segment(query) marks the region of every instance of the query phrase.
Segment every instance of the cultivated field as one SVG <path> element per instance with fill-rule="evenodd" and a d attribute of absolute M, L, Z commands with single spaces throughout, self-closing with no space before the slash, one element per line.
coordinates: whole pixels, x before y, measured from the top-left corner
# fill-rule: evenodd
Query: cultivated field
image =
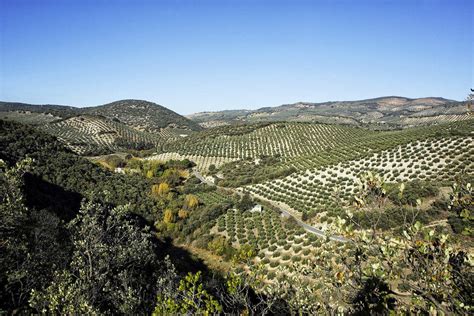
<path fill-rule="evenodd" d="M 75 152 L 81 154 L 111 152 L 121 150 L 125 148 L 155 147 L 166 138 L 170 137 L 166 132 L 154 134 L 138 131 L 128 127 L 124 124 L 96 116 L 81 115 L 43 125 L 40 127 L 45 131 L 57 137 L 65 143 Z"/>
<path fill-rule="evenodd" d="M 471 174 L 474 169 L 474 141 L 472 136 L 421 140 L 398 146 L 394 148 L 376 153 L 364 158 L 345 161 L 299 172 L 281 179 L 277 179 L 260 184 L 246 186 L 243 190 L 272 201 L 284 203 L 299 212 L 322 212 L 341 204 L 349 202 L 358 189 L 358 180 L 365 172 L 372 171 L 383 176 L 387 183 L 399 183 L 417 180 L 430 181 L 453 181 L 456 173 L 465 170 Z"/>

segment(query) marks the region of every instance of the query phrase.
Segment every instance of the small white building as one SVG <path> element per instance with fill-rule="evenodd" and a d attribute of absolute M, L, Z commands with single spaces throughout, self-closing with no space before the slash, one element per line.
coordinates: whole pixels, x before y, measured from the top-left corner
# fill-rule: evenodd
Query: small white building
<path fill-rule="evenodd" d="M 125 172 L 124 168 L 118 167 L 116 168 L 115 168 L 114 172 L 116 173 L 125 174 Z"/>
<path fill-rule="evenodd" d="M 257 212 L 261 213 L 263 209 L 262 206 L 263 205 L 257 204 L 251 209 L 250 210 L 251 213 Z"/>

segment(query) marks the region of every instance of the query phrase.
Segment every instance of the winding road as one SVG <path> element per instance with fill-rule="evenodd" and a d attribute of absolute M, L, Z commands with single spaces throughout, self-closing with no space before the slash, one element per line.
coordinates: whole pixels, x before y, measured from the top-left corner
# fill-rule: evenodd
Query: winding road
<path fill-rule="evenodd" d="M 325 232 L 310 225 L 304 222 L 293 215 L 290 210 L 286 209 L 272 201 L 267 199 L 264 200 L 269 203 L 274 207 L 280 211 L 285 217 L 292 217 L 298 224 L 300 226 L 308 232 L 316 235 L 322 238 L 326 238 L 328 237 Z M 194 169 L 193 170 L 192 174 L 202 182 L 208 185 L 217 187 L 224 190 L 231 191 L 239 195 L 243 195 L 243 193 L 237 190 L 230 188 L 223 188 L 218 186 L 211 181 L 208 180 L 198 171 Z M 334 236 L 329 236 L 330 240 L 341 242 L 348 242 L 348 239 L 341 236 L 332 235 Z M 253 195 L 253 199 L 254 198 L 258 200 L 261 198 Z"/>

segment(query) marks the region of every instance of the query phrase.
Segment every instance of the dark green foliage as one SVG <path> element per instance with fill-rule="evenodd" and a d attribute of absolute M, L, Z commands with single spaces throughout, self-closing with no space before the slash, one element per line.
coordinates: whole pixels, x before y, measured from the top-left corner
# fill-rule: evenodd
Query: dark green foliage
<path fill-rule="evenodd" d="M 120 176 L 106 172 L 87 161 L 74 155 L 60 146 L 51 148 L 51 142 L 46 141 L 49 137 L 31 129 L 8 123 L 8 129 L 2 129 L 1 148 L 25 148 L 25 151 L 12 150 L 8 156 L 3 150 L 1 157 L 8 158 L 11 164 L 22 156 L 32 155 L 36 160 L 28 159 L 28 164 L 13 169 L 2 163 L 0 167 L 0 257 L 0 311 L 15 312 L 33 307 L 36 312 L 66 314 L 150 314 L 156 295 L 156 275 L 162 275 L 160 260 L 168 252 L 188 271 L 195 269 L 206 271 L 206 267 L 191 259 L 188 253 L 182 250 L 177 251 L 171 244 L 159 242 L 146 222 L 139 216 L 134 215 L 147 197 L 148 190 L 140 192 L 140 185 L 149 190 L 150 184 L 139 176 Z M 26 137 L 13 139 L 9 143 L 3 142 L 11 131 Z M 209 223 L 215 215 L 211 212 L 208 217 L 193 216 Z M 109 193 L 103 190 L 114 185 L 123 190 Z M 84 202 L 80 210 L 75 199 L 88 198 L 90 202 Z M 21 147 L 22 140 L 31 141 L 31 146 Z M 144 209 L 145 214 L 153 217 L 153 209 Z M 66 226 L 55 213 L 70 222 Z M 50 149 L 49 154 L 44 152 L 44 148 Z M 195 226 L 203 227 L 203 221 Z M 64 185 L 77 191 L 67 190 Z"/>
<path fill-rule="evenodd" d="M 396 185 L 391 186 L 387 191 L 387 195 L 391 201 L 398 205 L 407 205 L 416 206 L 416 200 L 422 198 L 433 197 L 437 196 L 439 191 L 438 187 L 434 184 L 430 182 L 413 181 L 405 184 L 405 188 L 401 197 L 400 195 L 398 186 Z"/>
<path fill-rule="evenodd" d="M 124 205 L 130 203 L 130 211 L 139 214 L 152 221 L 154 212 L 159 212 L 156 202 L 150 196 L 150 185 L 149 181 L 138 175 L 127 176 L 113 173 L 104 170 L 85 159 L 77 156 L 63 146 L 54 138 L 25 126 L 0 120 L 0 159 L 4 160 L 11 165 L 23 158 L 30 157 L 34 159 L 31 175 L 28 179 L 31 184 L 25 191 L 34 193 L 27 196 L 28 200 L 47 201 L 41 205 L 49 204 L 49 208 L 60 214 L 73 213 L 77 211 L 80 199 L 85 197 L 114 205 Z M 59 201 L 72 203 L 55 203 Z"/>
<path fill-rule="evenodd" d="M 450 226 L 454 233 L 458 234 L 462 234 L 465 229 L 469 227 L 470 227 L 468 222 L 464 221 L 463 220 L 463 219 L 456 215 L 450 215 L 448 218 L 448 222 Z"/>
<path fill-rule="evenodd" d="M 251 198 L 249 194 L 244 194 L 240 200 L 236 205 L 237 209 L 244 211 L 251 209 L 255 204 L 252 198 Z"/>
<path fill-rule="evenodd" d="M 24 186 L 23 176 L 30 163 L 7 170 L 0 170 L 0 241 L 0 300 L 0 310 L 10 311 L 14 310 L 18 311 L 24 308 L 27 304 L 30 293 L 33 289 L 42 288 L 48 284 L 55 270 L 64 268 L 67 264 L 70 251 L 69 235 L 62 222 L 56 215 L 44 210 L 26 208 L 24 196 L 22 190 Z"/>
<path fill-rule="evenodd" d="M 395 298 L 389 296 L 390 292 L 389 286 L 381 280 L 375 277 L 373 277 L 368 279 L 364 282 L 364 286 L 357 294 L 353 301 L 355 315 L 379 314 L 383 314 L 387 313 L 387 311 L 395 309 L 396 302 Z"/>
<path fill-rule="evenodd" d="M 32 293 L 32 307 L 43 312 L 65 314 L 87 313 L 128 314 L 140 314 L 149 313 L 154 300 L 156 279 L 155 275 L 157 260 L 149 228 L 143 226 L 132 217 L 126 207 L 106 208 L 98 204 L 86 203 L 81 208 L 79 214 L 68 226 L 71 233 L 74 249 L 69 269 L 58 269 L 51 283 L 43 289 L 38 289 Z"/>
<path fill-rule="evenodd" d="M 260 161 L 258 165 L 248 160 L 232 162 L 226 164 L 221 167 L 220 170 L 225 176 L 225 178 L 230 180 L 220 180 L 218 185 L 229 187 L 237 187 L 245 185 L 259 183 L 265 180 L 280 178 L 284 177 L 296 172 L 296 168 L 292 167 L 274 168 L 275 164 L 282 163 L 280 159 L 273 157 L 266 157 Z"/>
<path fill-rule="evenodd" d="M 214 225 L 217 218 L 226 212 L 232 205 L 225 202 L 223 203 L 214 205 L 206 206 L 201 207 L 196 209 L 191 212 L 188 218 L 183 221 L 181 229 L 177 234 L 177 237 L 184 239 L 188 238 L 193 235 L 197 238 L 204 232 L 208 232 Z"/>
<path fill-rule="evenodd" d="M 109 155 L 103 160 L 114 169 L 117 168 L 121 168 L 125 167 L 126 163 L 126 160 L 116 155 Z"/>

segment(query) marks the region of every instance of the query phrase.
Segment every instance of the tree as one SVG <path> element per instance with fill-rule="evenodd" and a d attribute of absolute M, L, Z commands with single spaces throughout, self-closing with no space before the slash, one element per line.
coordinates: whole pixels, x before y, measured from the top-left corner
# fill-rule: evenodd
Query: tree
<path fill-rule="evenodd" d="M 166 209 L 163 216 L 163 220 L 166 224 L 170 224 L 175 222 L 175 215 L 171 209 Z"/>
<path fill-rule="evenodd" d="M 350 240 L 346 251 L 332 252 L 338 265 L 328 267 L 325 272 L 318 272 L 319 279 L 326 285 L 326 291 L 332 294 L 338 293 L 343 295 L 340 299 L 351 301 L 352 305 L 342 307 L 348 310 L 378 313 L 394 310 L 407 313 L 440 312 L 445 313 L 467 313 L 472 305 L 472 267 L 467 256 L 459 244 L 451 241 L 448 235 L 438 234 L 429 228 L 423 228 L 420 222 L 413 224 L 407 223 L 401 236 L 386 233 L 382 234 L 373 231 L 369 234 L 364 230 L 354 230 L 352 213 L 348 212 L 349 223 L 344 219 L 338 218 L 333 227 L 333 234 L 345 235 Z M 361 200 L 367 205 L 377 199 L 377 195 L 368 195 L 363 190 Z M 323 244 L 323 250 L 331 251 L 329 244 Z M 403 185 L 399 193 L 403 195 Z M 334 279 L 329 278 L 331 274 L 335 275 Z"/>
<path fill-rule="evenodd" d="M 450 218 L 450 223 L 458 223 L 459 228 L 457 228 L 458 232 L 470 237 L 474 237 L 474 201 L 473 197 L 474 193 L 471 184 L 466 181 L 459 181 L 454 183 L 452 187 L 453 191 L 450 197 L 450 204 L 449 208 L 457 215 L 456 220 Z"/>
<path fill-rule="evenodd" d="M 226 237 L 219 236 L 215 236 L 208 244 L 207 246 L 210 251 L 217 255 L 223 255 L 226 249 L 226 248 L 230 247 L 230 246 L 229 242 L 224 238 Z"/>
<path fill-rule="evenodd" d="M 163 173 L 161 177 L 162 181 L 168 183 L 169 185 L 174 187 L 180 184 L 181 180 L 181 176 L 179 171 L 175 169 L 166 169 Z"/>
<path fill-rule="evenodd" d="M 189 194 L 185 196 L 184 207 L 185 209 L 190 210 L 195 208 L 199 205 L 199 201 L 196 195 Z"/>
<path fill-rule="evenodd" d="M 69 252 L 68 237 L 61 222 L 55 214 L 45 210 L 28 209 L 25 205 L 23 190 L 24 183 L 23 178 L 26 172 L 31 170 L 32 159 L 26 159 L 17 163 L 15 167 L 8 168 L 0 162 L 0 167 L 6 170 L 0 170 L 1 195 L 0 212 L 0 284 L 0 311 L 4 309 L 16 312 L 26 307 L 30 293 L 34 289 L 41 288 L 47 285 L 55 268 L 60 268 L 65 266 Z"/>
<path fill-rule="evenodd" d="M 178 212 L 178 217 L 181 219 L 186 219 L 189 215 L 188 211 L 183 209 L 180 209 Z"/>
<path fill-rule="evenodd" d="M 159 184 L 154 184 L 152 187 L 152 195 L 156 197 L 161 197 L 169 193 L 170 189 L 168 184 L 164 182 Z"/>
<path fill-rule="evenodd" d="M 29 289 L 24 289 L 23 282 L 26 271 L 22 267 L 22 263 L 27 260 L 29 247 L 27 226 L 30 214 L 24 203 L 24 197 L 21 189 L 23 185 L 23 175 L 33 162 L 29 159 L 18 162 L 14 168 L 7 168 L 3 161 L 1 161 L 1 168 L 6 170 L 0 171 L 1 189 L 0 220 L 0 280 L 2 285 L 0 294 L 1 308 L 16 308 L 22 305 Z"/>
<path fill-rule="evenodd" d="M 157 296 L 155 308 L 152 315 L 183 315 L 187 314 L 192 315 L 207 315 L 216 314 L 222 312 L 222 307 L 216 299 L 204 289 L 201 279 L 201 272 L 197 272 L 196 274 L 188 273 L 188 275 L 179 281 L 179 286 L 176 287 L 172 285 L 173 291 L 166 291 L 161 293 Z"/>
<path fill-rule="evenodd" d="M 252 199 L 248 193 L 245 193 L 240 200 L 236 205 L 237 208 L 242 211 L 248 210 L 252 208 L 255 204 Z"/>
<path fill-rule="evenodd" d="M 128 209 L 125 205 L 111 209 L 92 202 L 84 202 L 78 215 L 68 226 L 71 232 L 74 248 L 70 268 L 57 271 L 53 280 L 46 288 L 33 291 L 30 305 L 42 313 L 75 314 L 107 313 L 134 314 L 150 313 L 149 307 L 152 303 L 154 294 L 153 274 L 156 260 L 154 249 L 151 240 L 152 236 L 148 228 L 141 228 L 128 214 Z"/>

